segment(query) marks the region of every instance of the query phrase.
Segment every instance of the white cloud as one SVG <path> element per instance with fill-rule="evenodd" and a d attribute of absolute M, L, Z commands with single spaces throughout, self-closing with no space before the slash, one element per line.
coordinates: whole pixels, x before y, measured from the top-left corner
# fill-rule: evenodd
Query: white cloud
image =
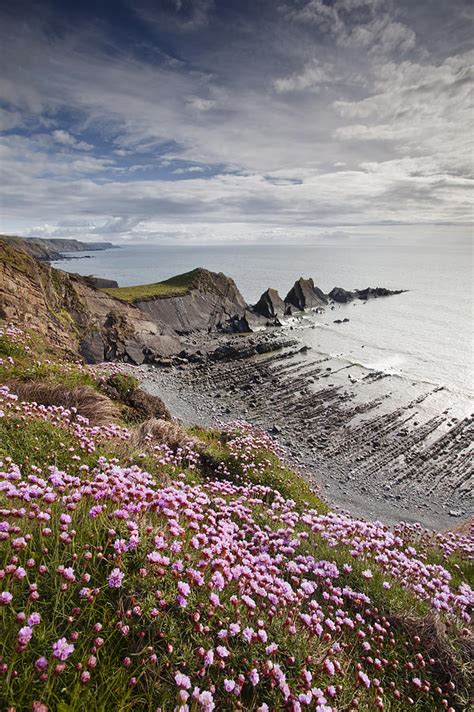
<path fill-rule="evenodd" d="M 318 60 L 314 60 L 306 65 L 300 73 L 295 73 L 289 76 L 275 79 L 274 84 L 276 91 L 280 93 L 310 89 L 314 91 L 318 91 L 322 85 L 326 84 L 334 79 L 334 71 L 332 66 L 328 64 L 321 64 Z"/>
<path fill-rule="evenodd" d="M 80 150 L 84 150 L 89 151 L 93 149 L 93 145 L 83 141 L 79 141 L 67 131 L 58 129 L 52 132 L 52 136 L 55 141 L 60 144 L 73 148 Z"/>

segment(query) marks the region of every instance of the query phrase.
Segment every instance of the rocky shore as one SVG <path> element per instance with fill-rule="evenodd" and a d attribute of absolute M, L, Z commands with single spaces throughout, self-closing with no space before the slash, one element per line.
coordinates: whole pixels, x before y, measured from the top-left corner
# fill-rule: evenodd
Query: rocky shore
<path fill-rule="evenodd" d="M 247 336 L 193 338 L 189 345 L 194 351 L 194 358 L 167 359 L 158 367 L 144 365 L 138 370 L 144 389 L 162 397 L 174 415 L 185 422 L 211 425 L 217 421 L 244 419 L 270 432 L 286 449 L 288 458 L 326 498 L 330 505 L 357 515 L 392 523 L 400 521 L 419 522 L 424 526 L 436 529 L 448 528 L 473 514 L 473 474 L 470 460 L 473 431 L 472 416 L 457 419 L 445 405 L 443 390 L 424 384 L 412 384 L 402 392 L 395 377 L 346 363 L 309 349 L 287 329 Z"/>
<path fill-rule="evenodd" d="M 321 312 L 342 330 L 355 306 L 402 292 L 379 287 L 349 291 L 337 286 L 326 294 L 309 279 L 298 279 L 283 300 L 275 289 L 268 288 L 254 305 L 247 304 L 231 278 L 199 268 L 160 283 L 120 289 L 108 280 L 79 277 L 52 268 L 11 240 L 0 240 L 0 318 L 38 331 L 55 347 L 87 362 L 120 361 L 137 371 L 145 389 L 163 398 L 173 415 L 187 423 L 211 424 L 216 420 L 246 419 L 271 433 L 285 447 L 292 465 L 300 467 L 310 483 L 321 488 L 330 505 L 358 515 L 390 522 L 417 521 L 430 528 L 447 528 L 473 514 L 472 415 L 465 403 L 458 409 L 451 395 L 442 388 L 365 367 L 355 357 L 332 356 L 307 336 L 312 322 Z"/>

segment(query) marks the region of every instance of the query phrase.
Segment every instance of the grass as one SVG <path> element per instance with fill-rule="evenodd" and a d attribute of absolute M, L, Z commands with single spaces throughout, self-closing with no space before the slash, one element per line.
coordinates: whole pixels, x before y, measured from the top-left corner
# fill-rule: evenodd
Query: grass
<path fill-rule="evenodd" d="M 367 712 L 378 709 L 375 687 L 366 690 L 356 681 L 357 664 L 382 681 L 383 710 L 401 712 L 407 708 L 428 712 L 441 706 L 434 687 L 460 677 L 459 689 L 449 698 L 456 710 L 467 709 L 467 692 L 463 689 L 465 659 L 454 647 L 446 674 L 438 659 L 446 661 L 459 638 L 457 629 L 445 625 L 440 640 L 429 603 L 416 595 L 401 578 L 392 577 L 365 555 L 354 556 L 352 544 L 326 539 L 329 516 L 322 530 L 306 525 L 309 509 L 325 515 L 329 509 L 302 477 L 287 467 L 266 435 L 253 442 L 264 446 L 249 447 L 244 424 L 224 431 L 193 427 L 182 433 L 175 423 L 130 426 L 130 439 L 95 434 L 95 451 L 87 452 L 72 427 L 7 409 L 0 419 L 0 461 L 10 458 L 20 468 L 24 482 L 34 465 L 46 480 L 50 466 L 87 481 L 108 459 L 121 469 L 135 465 L 152 476 L 160 499 L 163 488 L 174 489 L 173 498 L 146 508 L 144 500 L 134 516 L 141 535 L 137 548 L 122 554 L 116 552 L 113 541 L 130 537 L 129 522 L 116 514 L 121 504 L 113 495 L 100 515 L 92 519 L 88 509 L 97 500 L 70 496 L 68 488 L 54 501 L 10 499 L 5 489 L 0 490 L 0 520 L 7 519 L 15 528 L 9 539 L 0 539 L 0 569 L 4 574 L 0 589 L 14 592 L 14 606 L 0 606 L 0 694 L 2 707 L 30 712 L 35 699 L 60 712 L 152 710 L 178 710 L 174 674 L 180 669 L 205 689 L 215 685 L 217 710 L 257 710 L 263 699 L 274 712 L 288 708 L 265 670 L 265 643 L 254 640 L 250 646 L 240 636 L 224 642 L 233 656 L 224 669 L 214 664 L 203 673 L 200 651 L 219 646 L 218 632 L 236 620 L 255 629 L 261 625 L 279 648 L 275 656 L 293 688 L 301 690 L 302 670 L 313 669 L 314 684 L 323 689 L 336 683 L 342 687 L 335 701 L 338 709 L 355 709 L 351 702 L 358 697 L 358 709 Z M 209 602 L 210 584 L 192 586 L 188 607 L 180 607 L 175 596 L 183 565 L 210 575 L 236 562 L 238 570 L 250 567 L 254 553 L 259 552 L 256 567 L 287 560 L 281 576 L 298 591 L 298 581 L 315 580 L 316 586 L 310 597 L 270 615 L 262 595 L 255 611 L 247 610 L 240 599 L 244 590 L 254 596 L 249 581 L 230 577 L 219 594 L 220 604 L 214 610 Z M 15 378 L 21 382 L 101 386 L 90 372 L 53 354 L 42 340 L 33 335 L 23 344 L 0 336 L 0 381 Z M 309 635 L 299 616 L 324 610 L 324 616 L 335 618 L 340 607 L 352 619 L 361 614 L 367 621 L 362 625 L 373 649 L 364 653 L 362 640 L 344 624 L 335 634 Z M 427 563 L 441 564 L 453 574 L 453 587 L 472 576 L 472 561 L 453 553 L 447 560 L 437 547 L 428 545 L 419 548 Z M 75 650 L 64 671 L 55 674 L 51 657 L 52 643 L 62 636 L 72 639 L 76 633 Z M 336 565 L 340 573 L 334 583 L 342 592 L 330 603 L 324 598 L 331 581 L 304 568 L 311 559 Z M 39 612 L 42 619 L 25 651 L 18 651 L 19 612 Z M 184 460 L 162 459 L 155 449 L 164 443 L 175 453 L 190 435 L 200 458 L 194 467 Z M 177 569 L 161 570 L 147 562 L 157 534 L 168 539 L 164 553 L 176 560 Z M 133 376 L 117 373 L 109 381 L 124 401 L 137 390 L 138 382 Z M 237 698 L 223 693 L 224 678 L 236 678 L 240 671 L 246 676 L 237 708 Z M 33 514 L 40 508 L 49 516 L 50 535 L 44 538 L 39 521 L 22 515 L 19 507 Z M 125 573 L 124 586 L 119 590 L 108 587 L 108 574 L 116 565 Z M 42 655 L 50 656 L 49 676 L 42 681 L 33 664 Z M 423 696 L 413 694 L 413 676 L 428 680 L 432 688 Z M 327 656 L 340 660 L 342 673 L 332 677 L 323 668 Z M 98 659 L 87 684 L 81 684 L 80 676 L 92 654 Z M 13 552 L 8 541 L 21 534 L 27 537 L 26 549 Z M 370 597 L 369 605 L 342 595 L 345 587 Z M 65 584 L 59 567 L 74 567 L 76 582 Z M 28 569 L 24 580 L 11 577 L 16 559 Z M 262 680 L 255 689 L 248 681 L 249 670 L 257 665 Z M 39 599 L 32 602 L 27 584 L 38 582 Z M 95 590 L 90 600 L 79 597 L 82 585 Z M 402 690 L 403 698 L 398 703 L 390 692 L 391 684 Z M 230 486 L 245 487 L 255 486 L 247 498 Z M 188 518 L 188 508 L 199 502 L 197 519 Z M 424 668 L 417 668 L 417 655 L 428 652 Z M 377 672 L 370 657 L 384 660 L 383 670 Z M 69 529 L 59 518 L 67 510 L 72 519 Z M 382 636 L 372 625 L 390 622 Z M 414 639 L 426 631 L 426 649 Z M 202 706 L 190 700 L 190 712 L 201 712 Z M 102 643 L 97 646 L 96 623 L 100 622 Z M 232 516 L 225 515 L 226 505 L 236 503 Z M 70 541 L 60 541 L 66 530 L 72 533 Z M 125 636 L 119 629 L 124 623 L 131 629 Z M 416 700 L 408 708 L 406 700 L 411 693 Z M 242 541 L 245 565 L 238 558 Z M 339 653 L 329 651 L 334 643 L 340 644 Z M 295 504 L 282 504 L 278 494 Z M 259 548 L 261 537 L 267 537 L 264 549 Z M 171 554 L 171 544 L 183 546 Z M 297 539 L 294 553 L 287 549 Z M 437 646 L 449 646 L 438 655 Z M 158 662 L 150 663 L 151 650 Z M 78 468 L 88 465 L 87 475 Z M 48 567 L 40 576 L 39 565 Z M 202 539 L 194 541 L 198 528 Z M 178 521 L 183 532 L 174 530 Z"/>
<path fill-rule="evenodd" d="M 322 514 L 328 512 L 328 507 L 324 501 L 314 493 L 306 481 L 299 475 L 286 466 L 275 454 L 265 449 L 261 449 L 255 459 L 256 468 L 244 473 L 241 464 L 234 458 L 227 445 L 229 438 L 228 434 L 215 430 L 194 426 L 189 429 L 190 435 L 198 438 L 202 444 L 201 452 L 206 468 L 214 477 L 219 465 L 224 464 L 227 472 L 226 477 L 236 483 L 246 481 L 268 487 L 278 492 L 286 499 L 293 500 L 296 504 L 298 511 L 313 509 Z"/>
<path fill-rule="evenodd" d="M 200 272 L 199 268 L 189 272 L 178 275 L 164 281 L 155 283 L 127 287 L 111 288 L 106 288 L 102 290 L 111 296 L 125 301 L 130 302 L 155 298 L 168 298 L 187 294 L 193 286 Z"/>

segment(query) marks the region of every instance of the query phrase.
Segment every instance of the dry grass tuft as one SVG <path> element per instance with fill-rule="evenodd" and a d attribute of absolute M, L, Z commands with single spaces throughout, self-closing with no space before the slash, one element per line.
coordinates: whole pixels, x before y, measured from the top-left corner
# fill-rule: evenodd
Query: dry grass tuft
<path fill-rule="evenodd" d="M 444 682 L 453 682 L 456 686 L 457 693 L 465 701 L 474 694 L 473 684 L 474 660 L 474 636 L 471 629 L 465 628 L 455 634 L 448 634 L 446 626 L 436 614 L 429 614 L 423 617 L 396 615 L 389 617 L 391 627 L 397 629 L 410 638 L 418 636 L 421 642 L 420 648 L 424 650 L 425 658 L 431 658 L 435 660 L 434 666 L 437 671 L 437 677 Z"/>
<path fill-rule="evenodd" d="M 10 381 L 5 384 L 23 401 L 34 402 L 47 406 L 61 406 L 67 409 L 76 408 L 78 414 L 89 419 L 91 425 L 104 425 L 117 420 L 119 416 L 119 411 L 116 405 L 106 396 L 99 393 L 89 386 L 81 386 L 71 387 L 39 381 Z"/>
<path fill-rule="evenodd" d="M 136 447 L 143 447 L 147 445 L 166 444 L 173 450 L 186 444 L 194 441 L 177 421 L 171 421 L 160 419 L 152 418 L 139 425 L 135 430 L 133 436 L 133 442 Z"/>

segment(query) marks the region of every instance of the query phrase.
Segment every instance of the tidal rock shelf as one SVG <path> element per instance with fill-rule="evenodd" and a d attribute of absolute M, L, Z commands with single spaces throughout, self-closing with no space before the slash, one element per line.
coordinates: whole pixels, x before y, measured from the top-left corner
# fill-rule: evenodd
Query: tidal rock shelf
<path fill-rule="evenodd" d="M 310 481 L 319 484 L 331 504 L 358 514 L 388 521 L 416 521 L 433 528 L 452 527 L 455 517 L 473 514 L 473 473 L 471 462 L 474 429 L 472 416 L 456 419 L 444 408 L 443 389 L 425 384 L 412 384 L 402 397 L 393 376 L 340 361 L 304 348 L 298 341 L 274 334 L 232 337 L 218 347 L 222 357 L 215 358 L 215 349 L 200 363 L 181 364 L 166 371 L 143 367 L 142 378 L 146 389 L 175 399 L 175 415 L 191 422 L 193 418 L 210 423 L 214 420 L 243 418 L 271 432 L 287 448 L 289 460 L 301 467 Z"/>

